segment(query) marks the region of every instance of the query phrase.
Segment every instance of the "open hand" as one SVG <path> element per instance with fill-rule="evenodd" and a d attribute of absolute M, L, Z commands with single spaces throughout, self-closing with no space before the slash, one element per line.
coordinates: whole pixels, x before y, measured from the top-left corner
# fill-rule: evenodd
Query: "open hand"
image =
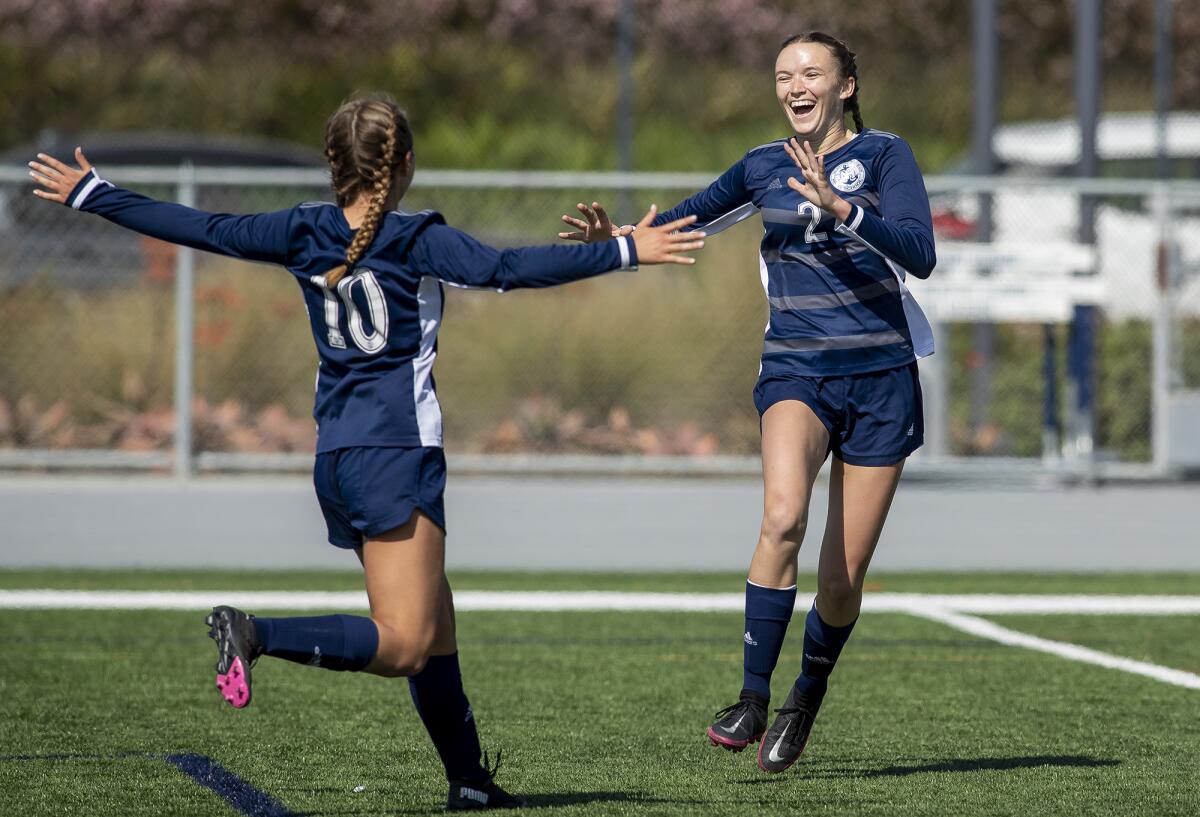
<path fill-rule="evenodd" d="M 706 234 L 702 232 L 677 232 L 683 228 L 695 222 L 697 217 L 692 215 L 658 226 L 650 226 L 657 214 L 657 207 L 652 204 L 649 210 L 638 224 L 635 232 L 630 228 L 636 249 L 638 264 L 657 264 L 668 263 L 689 265 L 695 263 L 695 258 L 677 254 L 703 248 Z"/>
<path fill-rule="evenodd" d="M 562 215 L 562 221 L 578 229 L 574 232 L 558 232 L 558 238 L 594 243 L 622 235 L 628 235 L 633 232 L 633 226 L 618 227 L 614 225 L 600 202 L 593 202 L 590 207 L 582 202 L 575 205 L 585 218 L 578 218 L 567 215 Z"/>
<path fill-rule="evenodd" d="M 46 189 L 44 190 L 34 188 L 33 192 L 35 196 L 60 203 L 66 204 L 69 195 L 84 176 L 91 172 L 92 166 L 85 156 L 80 146 L 75 151 L 75 159 L 80 167 L 74 168 L 47 154 L 40 153 L 36 155 L 40 161 L 32 161 L 27 164 L 31 169 L 30 176 L 38 184 Z"/>
<path fill-rule="evenodd" d="M 801 145 L 794 136 L 784 143 L 784 148 L 792 160 L 800 169 L 805 182 L 789 177 L 787 181 L 789 187 L 802 195 L 811 203 L 844 221 L 849 215 L 852 208 L 849 203 L 840 197 L 829 184 L 824 168 L 824 156 L 817 156 L 807 140 Z"/>

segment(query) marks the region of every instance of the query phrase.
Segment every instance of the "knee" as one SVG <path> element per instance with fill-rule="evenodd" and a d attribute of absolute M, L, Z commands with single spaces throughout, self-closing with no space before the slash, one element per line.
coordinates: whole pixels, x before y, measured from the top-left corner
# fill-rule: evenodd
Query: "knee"
<path fill-rule="evenodd" d="M 380 632 L 380 645 L 373 663 L 372 669 L 378 674 L 387 677 L 410 677 L 417 674 L 423 669 L 429 658 L 433 647 L 433 633 L 418 635 L 405 635 L 396 629 L 377 622 Z"/>
<path fill-rule="evenodd" d="M 807 526 L 807 504 L 794 499 L 768 498 L 765 504 L 761 532 L 761 540 L 770 546 L 798 548 Z"/>
<path fill-rule="evenodd" d="M 862 577 L 854 571 L 847 571 L 818 576 L 818 595 L 828 605 L 838 608 L 856 606 L 861 596 L 862 588 Z"/>

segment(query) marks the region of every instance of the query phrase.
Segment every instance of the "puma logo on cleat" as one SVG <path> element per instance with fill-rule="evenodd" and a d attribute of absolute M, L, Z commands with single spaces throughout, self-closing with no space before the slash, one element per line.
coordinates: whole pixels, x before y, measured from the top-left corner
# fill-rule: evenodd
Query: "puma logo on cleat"
<path fill-rule="evenodd" d="M 747 645 L 752 646 L 758 646 L 758 642 L 752 638 L 751 634 L 747 631 L 744 635 L 744 640 Z"/>
<path fill-rule="evenodd" d="M 465 799 L 472 800 L 485 806 L 488 802 L 490 796 L 486 793 L 472 788 L 464 787 L 460 787 L 460 796 Z"/>

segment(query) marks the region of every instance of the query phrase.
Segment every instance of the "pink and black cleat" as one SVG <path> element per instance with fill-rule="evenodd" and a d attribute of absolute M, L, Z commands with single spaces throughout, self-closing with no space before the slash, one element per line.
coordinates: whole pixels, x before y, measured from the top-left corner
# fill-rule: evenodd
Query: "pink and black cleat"
<path fill-rule="evenodd" d="M 760 739 L 766 727 L 768 699 L 744 690 L 738 702 L 717 712 L 714 716 L 717 720 L 707 729 L 707 736 L 711 744 L 735 753 L 739 752 Z"/>
<path fill-rule="evenodd" d="M 239 709 L 247 707 L 251 700 L 251 682 L 250 671 L 257 657 L 262 653 L 252 616 L 229 606 L 217 606 L 204 620 L 210 626 L 209 635 L 217 643 L 218 653 L 215 684 L 224 699 L 233 707 Z"/>

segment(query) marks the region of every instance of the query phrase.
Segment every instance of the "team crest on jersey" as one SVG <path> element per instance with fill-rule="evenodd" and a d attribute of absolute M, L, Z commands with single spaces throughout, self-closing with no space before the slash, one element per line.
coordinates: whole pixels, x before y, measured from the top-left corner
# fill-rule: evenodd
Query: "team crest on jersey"
<path fill-rule="evenodd" d="M 830 183 L 837 189 L 843 192 L 851 192 L 861 188 L 865 181 L 865 168 L 859 160 L 853 159 L 837 166 L 830 175 Z"/>

